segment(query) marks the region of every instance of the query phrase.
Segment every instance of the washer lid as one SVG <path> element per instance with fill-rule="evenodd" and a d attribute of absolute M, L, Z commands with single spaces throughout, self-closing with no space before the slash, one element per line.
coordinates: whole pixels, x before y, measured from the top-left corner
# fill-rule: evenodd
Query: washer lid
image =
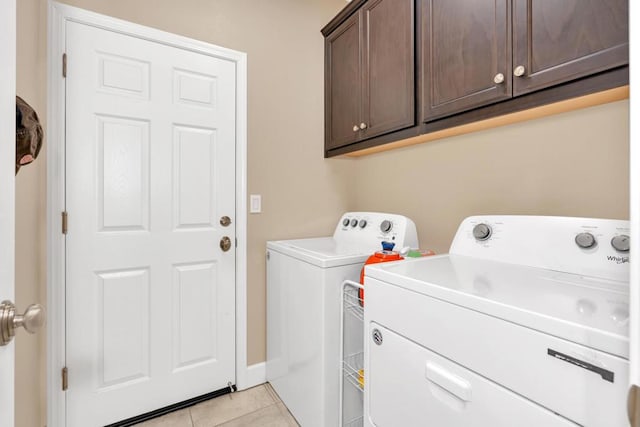
<path fill-rule="evenodd" d="M 628 357 L 629 313 L 629 282 L 601 279 L 549 270 L 449 254 L 399 262 L 367 266 L 365 272 L 367 276 L 481 312 L 590 347 L 623 357 Z"/>
<path fill-rule="evenodd" d="M 352 264 L 363 264 L 369 256 L 380 248 L 372 247 L 372 248 L 338 242 L 332 237 L 315 238 L 277 241 L 271 241 L 267 242 L 267 248 L 290 256 L 318 266 L 322 268 L 326 268 Z"/>

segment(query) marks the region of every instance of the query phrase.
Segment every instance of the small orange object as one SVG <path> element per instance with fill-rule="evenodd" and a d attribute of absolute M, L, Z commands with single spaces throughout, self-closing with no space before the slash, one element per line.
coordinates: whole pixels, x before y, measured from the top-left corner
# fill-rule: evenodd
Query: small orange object
<path fill-rule="evenodd" d="M 394 251 L 388 250 L 382 250 L 376 252 L 367 259 L 365 263 L 365 267 L 367 265 L 386 262 L 395 261 L 404 259 L 399 253 Z M 364 307 L 364 290 L 360 288 L 359 293 L 360 305 Z M 360 275 L 360 284 L 364 285 L 364 265 Z"/>

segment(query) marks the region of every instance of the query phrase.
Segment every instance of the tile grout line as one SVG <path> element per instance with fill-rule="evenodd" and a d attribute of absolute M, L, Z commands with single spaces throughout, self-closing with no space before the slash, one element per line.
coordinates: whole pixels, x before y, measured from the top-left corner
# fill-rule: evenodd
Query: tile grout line
<path fill-rule="evenodd" d="M 189 407 L 188 409 L 190 421 L 191 421 L 191 427 L 195 427 L 195 423 L 193 419 L 193 416 L 191 410 L 192 407 Z"/>

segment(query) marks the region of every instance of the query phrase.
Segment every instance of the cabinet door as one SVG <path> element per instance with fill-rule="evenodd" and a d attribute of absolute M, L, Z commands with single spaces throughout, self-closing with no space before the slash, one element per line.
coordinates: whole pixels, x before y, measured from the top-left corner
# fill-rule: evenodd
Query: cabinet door
<path fill-rule="evenodd" d="M 422 88 L 422 120 L 426 121 L 496 102 L 511 97 L 510 4 L 509 0 L 480 1 L 458 0 L 421 0 Z"/>
<path fill-rule="evenodd" d="M 628 64 L 628 0 L 514 0 L 513 7 L 514 67 L 524 66 L 523 75 L 514 77 L 514 96 L 522 94 L 623 65 Z"/>
<path fill-rule="evenodd" d="M 371 0 L 364 5 L 362 10 L 364 22 L 363 71 L 363 125 L 362 139 L 415 125 L 415 95 L 414 72 L 415 65 L 414 8 L 415 0 Z"/>
<path fill-rule="evenodd" d="M 360 124 L 362 95 L 361 90 L 361 36 L 359 12 L 352 16 L 325 39 L 325 129 L 326 149 L 336 148 L 355 142 L 360 135 L 359 128 L 353 129 Z"/>

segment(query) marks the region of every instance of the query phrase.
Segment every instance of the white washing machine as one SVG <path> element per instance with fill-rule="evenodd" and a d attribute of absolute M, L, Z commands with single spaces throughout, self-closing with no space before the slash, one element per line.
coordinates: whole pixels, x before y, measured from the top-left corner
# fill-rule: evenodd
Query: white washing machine
<path fill-rule="evenodd" d="M 458 229 L 449 254 L 383 265 L 368 266 L 365 270 L 365 425 L 381 427 L 441 426 L 452 427 L 558 427 L 562 426 L 627 427 L 626 406 L 629 363 L 629 221 L 574 218 L 509 216 L 467 217 Z"/>
<path fill-rule="evenodd" d="M 340 337 L 340 317 L 342 284 L 344 280 L 359 281 L 360 271 L 368 256 L 381 248 L 381 241 L 393 241 L 398 249 L 406 247 L 418 248 L 418 241 L 415 224 L 404 216 L 381 213 L 354 212 L 344 214 L 340 219 L 333 235 L 329 237 L 267 242 L 267 379 L 302 427 L 336 427 L 342 425 L 339 419 L 340 399 L 339 383 L 341 372 Z"/>

